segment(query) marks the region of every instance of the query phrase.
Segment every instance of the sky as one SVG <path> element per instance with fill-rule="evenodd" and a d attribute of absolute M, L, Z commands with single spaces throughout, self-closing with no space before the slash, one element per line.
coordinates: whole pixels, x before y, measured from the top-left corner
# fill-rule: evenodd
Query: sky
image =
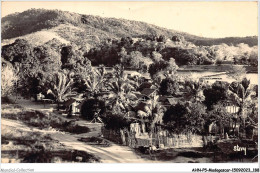
<path fill-rule="evenodd" d="M 253 36 L 258 35 L 258 6 L 257 2 L 212 2 L 135 2 L 88 2 L 65 2 L 43 2 L 36 1 L 32 2 L 2 2 L 1 11 L 2 17 L 12 13 L 24 11 L 33 8 L 56 9 L 84 14 L 97 15 L 103 17 L 113 17 L 141 21 L 174 30 L 186 32 L 194 35 L 213 38 L 229 37 L 236 36 L 242 37 L 247 36 Z"/>

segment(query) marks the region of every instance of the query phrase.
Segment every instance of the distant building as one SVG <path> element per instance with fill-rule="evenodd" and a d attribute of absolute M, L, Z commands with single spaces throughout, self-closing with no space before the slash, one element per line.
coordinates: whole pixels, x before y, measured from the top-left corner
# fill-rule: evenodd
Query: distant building
<path fill-rule="evenodd" d="M 140 91 L 144 90 L 146 88 L 152 89 L 156 89 L 158 87 L 154 86 L 156 85 L 151 82 L 142 82 L 142 83 L 138 88 L 137 90 Z"/>
<path fill-rule="evenodd" d="M 45 97 L 42 93 L 38 93 L 40 94 L 37 94 L 37 101 L 40 101 L 44 99 Z"/>
<path fill-rule="evenodd" d="M 141 94 L 136 94 L 140 101 L 146 102 L 146 101 L 151 99 L 152 98 L 156 95 L 157 95 L 157 89 L 145 88 L 139 93 Z"/>
<path fill-rule="evenodd" d="M 75 97 L 73 97 L 69 99 L 63 103 L 64 108 L 65 106 L 66 111 L 69 116 L 75 115 L 79 115 L 80 113 L 81 107 L 83 103 L 83 98 Z"/>
<path fill-rule="evenodd" d="M 228 76 L 227 72 L 220 72 L 218 73 L 217 73 L 210 75 L 203 76 L 199 77 L 199 81 L 209 83 L 211 84 L 217 81 L 228 82 L 230 83 L 236 80 L 232 78 L 233 77 Z"/>
<path fill-rule="evenodd" d="M 150 97 L 150 98 L 155 96 L 157 93 L 157 89 L 147 88 L 146 88 L 142 90 L 141 93 L 143 95 Z"/>
<path fill-rule="evenodd" d="M 138 76 L 136 77 L 141 77 L 142 75 L 142 74 L 134 70 L 124 70 L 124 72 L 123 73 L 128 76 L 133 77 Z"/>

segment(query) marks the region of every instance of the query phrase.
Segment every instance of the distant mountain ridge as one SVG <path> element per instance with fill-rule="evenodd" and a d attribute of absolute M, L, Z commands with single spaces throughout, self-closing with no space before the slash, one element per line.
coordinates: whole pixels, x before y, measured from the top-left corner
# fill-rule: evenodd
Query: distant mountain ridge
<path fill-rule="evenodd" d="M 27 35 L 41 31 L 48 31 L 50 35 L 54 35 L 65 42 L 72 42 L 78 45 L 92 45 L 109 38 L 118 38 L 130 36 L 136 38 L 148 35 L 164 35 L 169 38 L 175 35 L 182 35 L 186 40 L 198 45 L 202 45 L 207 46 L 225 43 L 229 45 L 234 44 L 244 43 L 250 46 L 254 46 L 258 44 L 258 36 L 242 37 L 212 38 L 207 38 L 196 36 L 186 33 L 160 27 L 143 22 L 112 18 L 106 18 L 90 15 L 84 15 L 71 12 L 57 10 L 35 9 L 31 9 L 23 12 L 11 14 L 2 18 L 2 41 L 7 42 L 14 38 L 22 37 L 26 38 Z M 40 40 L 42 36 L 38 36 Z M 33 37 L 31 34 L 29 38 Z"/>

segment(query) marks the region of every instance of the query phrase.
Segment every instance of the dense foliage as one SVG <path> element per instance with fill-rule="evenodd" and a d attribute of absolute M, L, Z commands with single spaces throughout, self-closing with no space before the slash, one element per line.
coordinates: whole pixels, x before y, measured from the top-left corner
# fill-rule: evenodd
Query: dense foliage
<path fill-rule="evenodd" d="M 84 101 L 81 108 L 81 115 L 86 119 L 90 120 L 101 116 L 106 127 L 115 130 L 122 129 L 128 127 L 130 123 L 135 121 L 146 123 L 148 132 L 155 130 L 157 125 L 164 125 L 171 133 L 204 133 L 207 125 L 213 122 L 217 122 L 225 128 L 232 119 L 236 122 L 243 121 L 243 128 L 251 121 L 257 121 L 257 103 L 256 99 L 258 95 L 257 86 L 252 88 L 249 80 L 243 79 L 249 67 L 255 70 L 258 65 L 257 56 L 257 46 L 250 46 L 242 43 L 234 45 L 223 44 L 207 46 L 197 46 L 191 42 L 189 36 L 174 33 L 158 27 L 140 22 L 136 22 L 120 19 L 114 19 L 74 14 L 67 12 L 47 10 L 30 10 L 19 14 L 9 15 L 3 19 L 3 38 L 10 38 L 37 31 L 47 26 L 52 27 L 69 24 L 83 29 L 80 35 L 84 39 L 89 39 L 89 35 L 95 35 L 96 45 L 91 48 L 84 41 L 72 42 L 68 44 L 62 44 L 58 39 L 53 39 L 41 45 L 35 45 L 24 39 L 17 39 L 12 43 L 2 47 L 2 78 L 1 89 L 3 95 L 7 95 L 13 90 L 24 96 L 35 97 L 40 93 L 47 95 L 57 103 L 64 102 L 76 95 L 83 95 Z M 225 71 L 236 81 L 232 83 L 219 82 L 208 84 L 180 74 L 186 66 L 212 68 L 225 66 L 222 64 L 231 64 Z M 238 118 L 232 117 L 225 109 L 225 101 L 239 107 Z M 94 32 L 86 35 L 85 30 L 90 32 L 91 26 Z M 31 22 L 26 16 L 34 16 Z M 15 22 L 21 25 L 12 28 Z M 169 98 L 175 100 L 166 103 Z M 135 27 L 128 28 L 134 23 Z M 27 26 L 34 23 L 32 27 Z M 142 91 L 147 88 L 147 92 Z"/>
<path fill-rule="evenodd" d="M 149 38 L 143 39 L 133 39 L 129 37 L 124 37 L 120 40 L 114 39 L 102 42 L 100 45 L 93 48 L 84 54 L 84 57 L 87 57 L 91 61 L 93 65 L 103 64 L 106 66 L 114 66 L 115 64 L 122 63 L 125 67 L 144 72 L 150 71 L 150 73 L 167 67 L 167 63 L 173 58 L 178 66 L 191 65 L 204 65 L 225 64 L 248 65 L 256 67 L 258 63 L 257 58 L 257 46 L 251 47 L 242 43 L 236 46 L 229 46 L 225 44 L 209 46 L 197 46 L 183 39 L 180 41 L 173 41 L 167 38 L 165 42 L 158 42 L 159 39 L 151 40 Z"/>
<path fill-rule="evenodd" d="M 8 96 L 8 94 L 12 93 L 14 89 L 14 85 L 15 86 L 18 79 L 16 74 L 11 64 L 2 59 L 1 74 L 1 92 L 2 96 Z"/>
<path fill-rule="evenodd" d="M 173 132 L 178 134 L 181 133 L 201 133 L 203 129 L 205 113 L 205 106 L 202 104 L 192 104 L 188 102 L 180 102 L 175 105 L 170 107 L 165 113 L 163 117 L 163 122 L 167 125 L 167 129 Z"/>
<path fill-rule="evenodd" d="M 93 120 L 91 119 L 96 118 L 101 115 L 105 112 L 105 106 L 104 102 L 96 99 L 90 99 L 86 101 L 85 101 L 82 106 L 81 110 L 81 114 L 84 118 L 88 120 Z"/>
<path fill-rule="evenodd" d="M 203 92 L 205 96 L 204 104 L 206 105 L 208 110 L 212 110 L 214 105 L 218 103 L 219 102 L 224 101 L 228 99 L 227 93 L 228 87 L 228 83 L 219 82 L 215 82 L 215 83 L 205 89 Z"/>

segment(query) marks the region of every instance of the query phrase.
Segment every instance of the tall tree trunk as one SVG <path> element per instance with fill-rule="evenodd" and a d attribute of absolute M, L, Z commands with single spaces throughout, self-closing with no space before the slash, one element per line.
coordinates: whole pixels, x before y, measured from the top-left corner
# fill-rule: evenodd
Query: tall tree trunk
<path fill-rule="evenodd" d="M 245 130 L 246 128 L 245 120 L 246 120 L 244 109 L 244 97 L 242 98 L 241 109 L 241 116 L 243 123 L 243 137 L 246 136 Z"/>
<path fill-rule="evenodd" d="M 59 111 L 60 106 L 60 102 L 58 100 L 57 105 L 57 110 Z"/>
<path fill-rule="evenodd" d="M 237 121 L 238 120 L 235 120 L 235 124 L 233 128 L 233 135 L 236 127 Z"/>
<path fill-rule="evenodd" d="M 60 96 L 58 96 L 58 101 L 57 99 L 58 103 L 58 109 L 57 109 L 59 112 L 60 108 L 60 102 L 62 101 L 62 97 Z"/>

